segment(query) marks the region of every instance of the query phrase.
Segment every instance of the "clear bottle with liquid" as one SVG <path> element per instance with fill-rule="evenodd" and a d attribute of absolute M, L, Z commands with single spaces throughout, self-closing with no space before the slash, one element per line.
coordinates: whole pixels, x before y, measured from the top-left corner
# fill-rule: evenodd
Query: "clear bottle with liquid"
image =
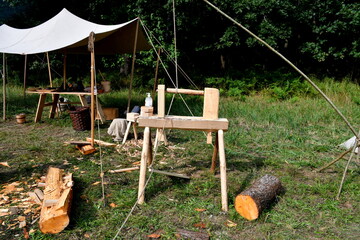
<path fill-rule="evenodd" d="M 150 93 L 147 93 L 147 97 L 145 99 L 145 106 L 148 107 L 152 107 L 153 101 L 151 96 Z"/>

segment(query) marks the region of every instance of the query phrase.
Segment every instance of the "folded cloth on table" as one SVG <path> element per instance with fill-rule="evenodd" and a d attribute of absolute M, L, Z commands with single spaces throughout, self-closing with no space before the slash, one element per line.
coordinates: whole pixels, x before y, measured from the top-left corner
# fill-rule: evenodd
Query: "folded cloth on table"
<path fill-rule="evenodd" d="M 122 141 L 123 138 L 126 131 L 127 123 L 126 119 L 116 118 L 115 120 L 114 118 L 108 129 L 107 133 L 112 136 L 115 136 L 114 141 Z"/>

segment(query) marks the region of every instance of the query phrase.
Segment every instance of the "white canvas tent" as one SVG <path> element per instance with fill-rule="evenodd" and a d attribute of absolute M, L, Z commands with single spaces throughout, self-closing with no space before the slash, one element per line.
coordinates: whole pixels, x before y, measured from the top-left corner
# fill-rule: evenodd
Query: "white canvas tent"
<path fill-rule="evenodd" d="M 139 25 L 140 20 L 137 18 L 122 24 L 112 25 L 104 25 L 93 23 L 76 16 L 64 8 L 61 12 L 49 20 L 35 27 L 26 29 L 17 29 L 4 24 L 0 26 L 0 53 L 3 53 L 3 66 L 5 66 L 5 60 L 4 54 L 19 54 L 24 55 L 42 53 L 47 53 L 51 51 L 60 51 L 64 53 L 64 86 L 66 79 L 66 54 L 74 54 L 89 53 L 88 46 L 90 33 L 94 33 L 95 37 L 93 45 L 96 54 L 100 54 L 133 53 L 131 77 L 127 110 L 129 111 L 134 70 L 135 54 L 138 51 L 151 49 Z M 94 114 L 94 70 L 95 66 L 94 61 L 94 50 L 91 53 L 91 84 L 92 88 L 91 105 L 92 114 Z M 3 97 L 4 101 L 3 108 L 3 118 L 6 119 L 6 94 L 5 67 L 3 72 Z M 94 126 L 93 122 L 94 118 L 92 115 L 92 124 L 91 135 L 93 141 L 94 139 Z M 51 83 L 51 74 L 49 69 L 49 77 Z"/>
<path fill-rule="evenodd" d="M 134 48 L 134 40 L 137 28 L 138 18 L 125 23 L 114 25 L 102 25 L 93 23 L 78 17 L 64 8 L 61 12 L 49 20 L 35 27 L 26 29 L 17 29 L 4 24 L 0 26 L 0 53 L 21 54 L 32 54 L 48 52 L 58 50 L 64 51 L 67 53 L 88 53 L 87 47 L 88 39 L 90 32 L 94 32 L 96 36 L 95 43 L 96 54 L 132 53 Z M 136 48 L 138 50 L 148 50 L 150 47 L 142 31 L 139 29 L 138 34 Z"/>

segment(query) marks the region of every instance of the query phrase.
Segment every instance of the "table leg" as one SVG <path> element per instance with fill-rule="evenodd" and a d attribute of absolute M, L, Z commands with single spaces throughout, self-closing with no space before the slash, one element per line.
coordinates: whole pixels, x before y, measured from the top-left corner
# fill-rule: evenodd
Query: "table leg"
<path fill-rule="evenodd" d="M 126 142 L 129 132 L 131 126 L 131 122 L 129 121 L 127 125 L 127 126 L 123 139 L 122 144 L 124 144 Z"/>
<path fill-rule="evenodd" d="M 210 171 L 213 173 L 215 173 L 216 165 L 218 154 L 219 145 L 218 142 L 218 134 L 216 131 L 215 136 L 216 134 L 215 139 L 213 153 L 212 157 L 212 161 Z"/>
<path fill-rule="evenodd" d="M 57 106 L 58 104 L 59 94 L 53 94 L 52 99 L 53 100 L 52 104 L 49 118 L 54 118 L 56 111 Z"/>
<path fill-rule="evenodd" d="M 221 192 L 222 206 L 222 210 L 226 212 L 228 211 L 228 205 L 227 186 L 226 166 L 225 151 L 224 144 L 223 131 L 224 130 L 219 130 L 218 133 L 219 154 L 220 164 L 220 168 L 221 188 Z"/>
<path fill-rule="evenodd" d="M 36 115 L 34 121 L 36 123 L 40 121 L 42 116 L 43 109 L 45 105 L 46 95 L 48 94 L 40 94 L 37 108 Z"/>
<path fill-rule="evenodd" d="M 147 164 L 149 157 L 149 152 L 152 152 L 148 149 L 152 147 L 151 146 L 150 142 L 151 142 L 150 132 L 150 128 L 146 126 L 144 130 L 143 145 L 141 157 L 140 172 L 139 180 L 138 197 L 138 204 L 142 204 L 144 203 L 145 195 L 145 188 L 146 176 Z"/>
<path fill-rule="evenodd" d="M 132 122 L 133 129 L 135 141 L 136 140 L 137 142 L 138 138 L 137 130 L 136 126 L 136 122 Z"/>

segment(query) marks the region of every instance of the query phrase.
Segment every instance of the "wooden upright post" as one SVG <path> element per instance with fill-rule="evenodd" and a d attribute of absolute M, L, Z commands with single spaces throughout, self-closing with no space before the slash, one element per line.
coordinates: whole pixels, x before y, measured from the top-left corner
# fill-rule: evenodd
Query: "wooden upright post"
<path fill-rule="evenodd" d="M 2 73 L 3 87 L 3 120 L 6 120 L 6 68 L 5 53 L 3 53 L 3 69 Z"/>
<path fill-rule="evenodd" d="M 94 76 L 95 78 L 95 61 L 94 46 L 95 36 L 94 32 L 91 32 L 89 38 L 89 42 L 88 46 L 89 50 L 91 53 L 91 72 L 90 70 L 91 76 L 91 146 L 94 147 L 94 137 L 95 133 L 94 129 L 95 121 L 95 94 L 94 96 L 95 81 Z"/>
<path fill-rule="evenodd" d="M 133 52 L 132 65 L 130 80 L 129 93 L 128 99 L 127 112 L 128 114 L 130 111 L 130 107 L 132 92 L 132 87 L 134 75 L 134 71 L 136 55 L 137 46 L 138 38 L 139 21 L 141 21 L 138 18 L 137 22 L 135 35 L 134 44 Z"/>
<path fill-rule="evenodd" d="M 66 77 L 67 79 L 66 72 L 67 74 L 66 69 L 67 59 L 67 55 L 68 54 L 64 53 L 63 66 L 63 87 L 65 91 L 66 87 L 66 80 L 67 82 Z"/>
<path fill-rule="evenodd" d="M 158 113 L 158 117 L 165 117 L 165 85 L 158 85 L 158 96 L 157 104 L 158 104 L 157 108 Z"/>
<path fill-rule="evenodd" d="M 204 93 L 204 98 L 203 117 L 205 119 L 218 119 L 219 99 L 219 90 L 215 88 L 205 88 Z"/>
<path fill-rule="evenodd" d="M 27 71 L 27 55 L 25 55 L 24 66 L 24 72 L 23 85 L 24 83 L 23 89 L 24 87 L 23 91 L 24 89 L 23 93 L 24 99 L 26 95 L 26 87 Z"/>

